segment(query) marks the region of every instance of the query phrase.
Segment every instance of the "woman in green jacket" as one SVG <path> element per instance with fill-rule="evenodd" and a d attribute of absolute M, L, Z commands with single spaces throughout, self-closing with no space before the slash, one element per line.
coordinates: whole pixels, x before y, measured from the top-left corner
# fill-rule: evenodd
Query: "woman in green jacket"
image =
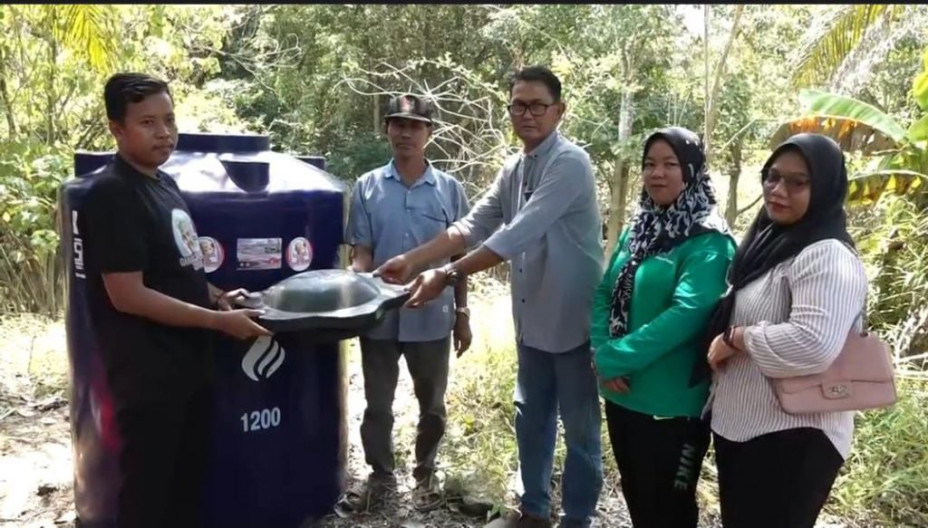
<path fill-rule="evenodd" d="M 702 340 L 712 310 L 726 288 L 726 274 L 736 247 L 725 219 L 718 213 L 715 194 L 707 173 L 701 141 L 694 132 L 674 126 L 652 134 L 645 143 L 642 171 L 643 185 L 636 217 L 621 236 L 595 296 L 592 326 L 594 361 L 606 407 L 608 430 L 621 478 L 623 492 L 635 528 L 693 528 L 697 526 L 696 484 L 710 437 L 708 425 L 700 416 L 708 396 L 708 381 L 691 387 L 688 382 L 695 363 L 706 355 Z"/>

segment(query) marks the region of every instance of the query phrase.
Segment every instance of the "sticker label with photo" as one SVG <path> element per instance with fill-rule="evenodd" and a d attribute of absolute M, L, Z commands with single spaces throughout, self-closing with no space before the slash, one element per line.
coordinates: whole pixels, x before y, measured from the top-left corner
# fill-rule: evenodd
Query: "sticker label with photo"
<path fill-rule="evenodd" d="M 220 243 L 214 238 L 202 235 L 199 239 L 199 243 L 202 255 L 203 255 L 204 269 L 206 273 L 212 273 L 221 267 L 224 261 L 224 249 Z"/>
<path fill-rule="evenodd" d="M 259 270 L 280 269 L 282 265 L 282 238 L 249 238 L 249 239 L 237 239 L 237 250 L 238 270 Z"/>
<path fill-rule="evenodd" d="M 312 261 L 313 255 L 312 247 L 309 241 L 303 237 L 297 237 L 290 242 L 286 256 L 288 266 L 295 271 L 300 272 L 308 269 Z"/>

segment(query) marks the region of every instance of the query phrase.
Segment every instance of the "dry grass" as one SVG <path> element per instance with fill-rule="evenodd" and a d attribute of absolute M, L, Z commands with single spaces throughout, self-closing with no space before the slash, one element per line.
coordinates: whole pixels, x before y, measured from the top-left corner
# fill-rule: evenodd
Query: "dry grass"
<path fill-rule="evenodd" d="M 65 341 L 65 328 L 63 322 L 29 314 L 0 316 L 0 397 L 4 394 L 26 394 L 34 398 L 40 398 L 51 392 L 61 391 L 67 386 L 68 362 Z"/>
<path fill-rule="evenodd" d="M 0 519 L 21 519 L 19 526 L 51 526 L 54 520 L 67 520 L 71 507 L 71 457 L 66 408 L 68 363 L 63 322 L 25 315 L 0 317 Z M 516 358 L 510 303 L 507 286 L 485 279 L 472 288 L 474 344 L 462 358 L 453 358 L 448 398 L 449 425 L 439 462 L 448 492 L 501 508 L 513 505 L 514 492 L 518 491 L 513 398 Z M 928 526 L 928 446 L 928 386 L 921 380 L 900 381 L 900 403 L 892 410 L 865 413 L 859 417 L 853 455 L 840 476 L 820 527 Z M 349 520 L 330 518 L 322 525 L 330 528 L 359 527 L 426 526 L 482 526 L 481 520 L 445 509 L 422 516 L 407 508 L 417 408 L 408 374 L 403 366 L 395 401 L 397 462 L 405 476 L 399 502 L 383 513 Z M 356 478 L 367 475 L 360 446 L 359 427 L 364 405 L 359 353 L 353 342 L 349 352 L 349 470 Z M 604 429 L 603 448 L 606 478 L 599 508 L 599 527 L 616 528 L 628 526 L 614 461 Z M 718 510 L 716 474 L 710 451 L 698 490 L 706 527 L 715 525 Z M 553 484 L 557 487 L 564 456 L 563 441 L 558 442 Z M 555 487 L 551 496 L 556 501 L 560 494 Z"/>

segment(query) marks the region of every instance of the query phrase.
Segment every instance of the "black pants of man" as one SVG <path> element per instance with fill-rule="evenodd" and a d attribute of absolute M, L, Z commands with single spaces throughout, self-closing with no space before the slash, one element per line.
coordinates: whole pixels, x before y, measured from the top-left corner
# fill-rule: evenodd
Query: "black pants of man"
<path fill-rule="evenodd" d="M 812 528 L 829 494 L 833 483 L 843 463 L 843 459 L 822 430 L 811 428 L 798 428 L 767 434 L 746 442 L 732 442 L 714 434 L 716 458 L 718 469 L 722 520 L 724 528 Z"/>
<path fill-rule="evenodd" d="M 605 407 L 610 440 L 621 478 L 621 486 L 634 528 L 696 528 L 698 521 L 698 508 L 695 496 L 696 486 L 710 438 L 709 425 L 699 418 L 659 418 L 629 410 L 606 400 Z"/>
<path fill-rule="evenodd" d="M 210 424 L 210 392 L 204 389 L 188 398 L 129 407 L 117 413 L 117 422 L 124 442 L 120 462 L 124 479 L 118 500 L 117 528 L 192 528 L 201 526 L 201 492 L 208 450 L 208 435 Z"/>
<path fill-rule="evenodd" d="M 394 420 L 392 407 L 399 374 L 399 357 L 404 355 L 414 386 L 414 391 L 419 403 L 419 417 L 415 447 L 416 465 L 413 476 L 418 480 L 429 476 L 434 472 L 438 447 L 445 432 L 447 415 L 444 398 L 448 379 L 450 352 L 450 337 L 435 341 L 419 342 L 401 342 L 390 340 L 361 339 L 362 367 L 367 406 L 363 416 L 361 434 L 366 461 L 377 475 L 392 475 L 395 465 L 392 442 L 392 431 Z"/>

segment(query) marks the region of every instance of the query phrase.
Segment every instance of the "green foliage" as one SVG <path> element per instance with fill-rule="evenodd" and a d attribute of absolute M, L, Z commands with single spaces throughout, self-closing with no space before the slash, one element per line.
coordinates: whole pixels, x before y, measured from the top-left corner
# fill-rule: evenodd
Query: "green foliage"
<path fill-rule="evenodd" d="M 448 440 L 445 444 L 443 456 L 450 461 L 449 475 L 451 480 L 458 481 L 465 490 L 478 494 L 483 501 L 503 507 L 509 499 L 509 479 L 518 466 L 514 433 L 514 421 L 515 411 L 512 397 L 515 380 L 515 357 L 512 343 L 500 338 L 477 344 L 465 359 L 473 368 L 462 369 L 452 382 L 448 397 L 449 403 Z"/>
<path fill-rule="evenodd" d="M 913 142 L 919 142 L 928 139 L 928 114 L 927 114 L 911 124 L 906 134 L 906 137 Z"/>
<path fill-rule="evenodd" d="M 3 296 L 2 311 L 19 311 L 55 313 L 61 308 L 62 269 L 57 258 L 58 235 L 55 223 L 57 188 L 67 170 L 68 160 L 60 155 L 49 153 L 36 153 L 25 148 L 9 150 L 6 158 L 0 162 L 0 171 L 9 175 L 0 179 L 0 195 L 5 197 L 0 209 L 0 292 Z"/>
<path fill-rule="evenodd" d="M 928 350 L 928 305 L 924 304 L 928 296 L 928 238 L 924 237 L 928 229 L 928 216 L 918 203 L 895 196 L 888 196 L 873 206 L 853 209 L 854 234 L 866 263 L 871 282 L 869 315 L 874 328 L 890 338 L 894 353 L 901 358 L 919 354 Z"/>
<path fill-rule="evenodd" d="M 390 150 L 382 132 L 384 106 L 389 96 L 408 91 L 427 96 L 440 110 L 428 155 L 438 166 L 457 175 L 473 198 L 494 178 L 502 158 L 519 147 L 504 112 L 508 73 L 527 64 L 547 64 L 561 77 L 567 112 L 561 130 L 590 153 L 606 210 L 618 164 L 631 166 L 629 196 L 634 196 L 642 138 L 656 128 L 673 124 L 704 131 L 707 62 L 713 69 L 731 33 L 736 6 L 711 5 L 708 36 L 703 34 L 701 9 L 675 5 L 213 5 L 192 7 L 159 5 L 4 5 L 0 7 L 0 260 L 0 311 L 60 312 L 62 285 L 55 220 L 57 185 L 69 178 L 74 149 L 111 150 L 102 103 L 102 84 L 113 71 L 145 71 L 171 81 L 181 130 L 269 134 L 275 151 L 326 155 L 330 172 L 349 182 L 390 159 Z M 744 6 L 741 29 L 730 50 L 715 106 L 718 110 L 711 138 L 713 175 L 749 172 L 756 193 L 756 165 L 767 156 L 770 145 L 800 130 L 829 132 L 844 144 L 855 174 L 851 194 L 853 209 L 852 221 L 872 278 L 871 301 L 874 326 L 891 340 L 902 368 L 913 369 L 928 343 L 925 188 L 928 165 L 928 34 L 910 30 L 926 16 L 912 6 Z M 905 398 L 893 412 L 865 414 L 854 458 L 830 508 L 850 518 L 863 511 L 887 522 L 926 524 L 918 493 L 925 490 L 924 452 L 913 439 L 924 437 L 924 388 L 905 381 Z M 511 397 L 514 360 L 510 337 L 465 360 L 476 366 L 455 382 L 453 441 L 447 443 L 455 479 L 482 481 L 499 506 L 515 461 Z M 803 90 L 797 102 L 795 88 L 818 88 L 860 58 L 876 59 L 855 71 L 859 88 L 838 93 Z M 802 112 L 774 133 L 769 124 L 782 122 Z M 622 113 L 630 118 L 628 130 L 619 131 Z M 751 219 L 742 214 L 735 223 L 742 228 Z"/>
<path fill-rule="evenodd" d="M 924 52 L 922 62 L 922 71 L 913 79 L 912 88 L 912 93 L 920 108 L 925 111 L 928 111 L 928 48 Z"/>
<path fill-rule="evenodd" d="M 923 54 L 928 42 L 928 32 L 921 35 L 917 34 L 904 37 L 884 56 L 875 68 L 871 62 L 868 76 L 861 82 L 856 90 L 848 90 L 840 86 L 842 95 L 851 96 L 874 106 L 904 123 L 917 119 L 921 114 L 922 110 L 911 95 L 912 84 L 900 80 L 914 79 L 922 69 L 922 62 L 916 59 Z"/>
<path fill-rule="evenodd" d="M 925 447 L 925 439 L 928 435 L 928 382 L 924 379 L 901 378 L 897 387 L 899 401 L 890 409 L 864 412 L 858 415 L 852 452 L 835 483 L 826 511 L 840 515 L 843 519 L 860 521 L 864 526 L 922 527 L 928 525 L 928 504 L 922 499 L 928 487 L 928 451 Z"/>
<path fill-rule="evenodd" d="M 366 172 L 383 165 L 391 158 L 392 154 L 388 143 L 385 138 L 377 134 L 359 134 L 354 136 L 346 143 L 336 146 L 334 150 L 327 154 L 327 171 L 346 181 L 353 181 Z"/>
<path fill-rule="evenodd" d="M 865 102 L 841 95 L 814 90 L 801 90 L 799 98 L 806 115 L 786 122 L 778 130 L 771 140 L 772 146 L 792 135 L 801 132 L 816 132 L 828 135 L 836 140 L 845 151 L 859 151 L 875 157 L 865 171 L 852 176 L 848 199 L 850 203 L 870 204 L 877 201 L 886 191 L 898 194 L 915 194 L 922 200 L 928 179 L 928 150 L 924 141 L 928 135 L 928 113 L 923 111 L 921 117 L 906 128 L 894 117 Z M 914 79 L 912 94 L 917 100 L 920 96 L 922 72 Z"/>
<path fill-rule="evenodd" d="M 81 52 L 86 58 L 91 67 L 104 71 L 112 67 L 116 61 L 115 48 L 111 45 L 115 36 L 115 29 L 112 18 L 107 14 L 105 6 L 93 5 L 71 5 L 63 6 L 43 5 L 42 9 L 45 15 L 47 26 L 52 28 L 54 38 L 62 43 L 66 47 Z"/>
<path fill-rule="evenodd" d="M 193 10 L 184 7 L 148 6 L 5 5 L 0 6 L 0 153 L 0 197 L 0 296 L 3 300 L 0 311 L 33 311 L 55 316 L 61 308 L 61 269 L 57 258 L 56 197 L 57 186 L 69 177 L 74 149 L 103 150 L 114 148 L 107 134 L 102 98 L 103 83 L 115 70 L 146 71 L 170 81 L 178 108 L 180 126 L 187 130 L 243 131 L 247 128 L 235 114 L 231 102 L 232 87 L 206 82 L 218 73 L 216 60 L 207 51 L 218 46 L 230 20 L 228 7 L 206 6 Z"/>
<path fill-rule="evenodd" d="M 844 61 L 864 39 L 868 32 L 882 19 L 894 21 L 905 15 L 905 11 L 910 7 L 906 5 L 849 5 L 847 6 L 833 6 L 829 12 L 822 13 L 816 25 L 808 31 L 801 53 L 792 69 L 794 82 L 799 86 L 820 84 L 830 79 Z"/>

